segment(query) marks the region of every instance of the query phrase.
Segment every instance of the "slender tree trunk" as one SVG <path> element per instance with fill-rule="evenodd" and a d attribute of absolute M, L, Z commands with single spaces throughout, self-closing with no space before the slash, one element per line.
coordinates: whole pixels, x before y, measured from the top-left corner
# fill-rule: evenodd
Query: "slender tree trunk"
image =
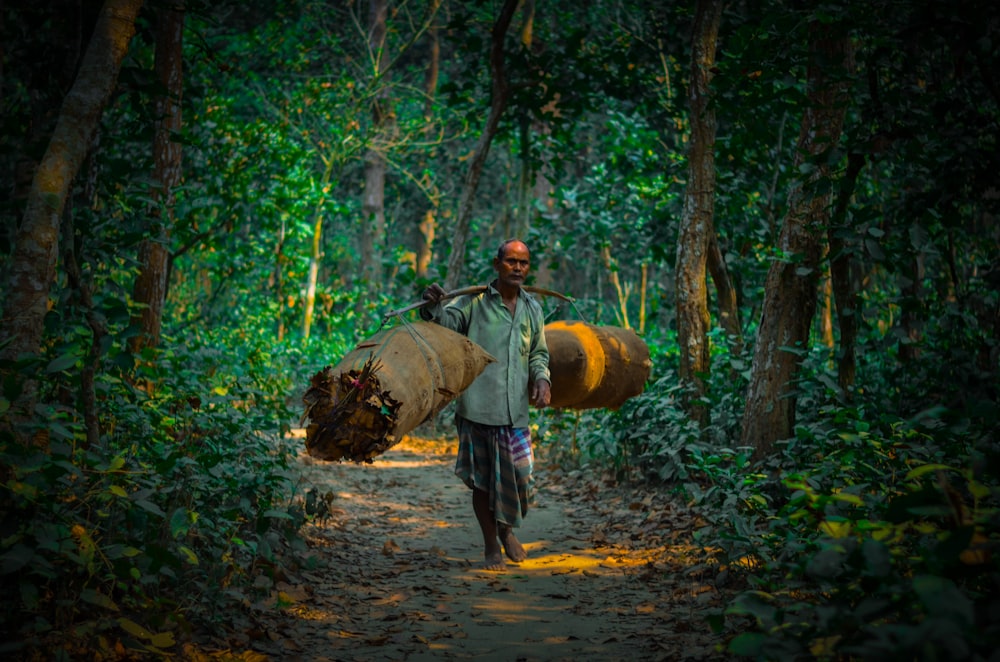
<path fill-rule="evenodd" d="M 646 321 L 647 316 L 646 311 L 648 281 L 648 263 L 644 261 L 641 265 L 640 303 L 639 322 L 638 332 L 641 336 L 645 333 Z"/>
<path fill-rule="evenodd" d="M 284 250 L 286 235 L 285 219 L 282 217 L 275 250 L 275 262 L 272 283 L 276 294 L 277 324 L 276 332 L 279 343 L 284 340 L 286 328 L 284 315 L 285 301 L 284 284 L 285 276 L 284 265 L 285 261 Z"/>
<path fill-rule="evenodd" d="M 141 332 L 130 340 L 130 348 L 136 353 L 145 347 L 155 347 L 159 345 L 164 307 L 168 285 L 169 261 L 169 244 L 173 215 L 174 190 L 181 180 L 182 148 L 176 137 L 182 126 L 181 100 L 183 89 L 183 46 L 184 12 L 182 6 L 164 5 L 158 9 L 154 68 L 156 76 L 164 91 L 155 101 L 154 167 L 153 207 L 150 211 L 149 237 L 141 243 L 139 253 L 140 271 L 135 282 L 133 299 L 143 307 L 134 321 L 138 323 Z"/>
<path fill-rule="evenodd" d="M 627 285 L 623 289 L 617 266 L 612 259 L 609 245 L 606 244 L 601 247 L 601 257 L 609 283 L 614 288 L 618 303 L 618 309 L 616 313 L 620 323 L 625 328 L 629 330 L 630 326 L 628 312 L 628 300 L 631 288 Z"/>
<path fill-rule="evenodd" d="M 419 233 L 418 248 L 416 255 L 416 274 L 418 278 L 424 279 L 428 277 L 429 269 L 433 256 L 433 246 L 436 230 L 436 206 L 431 206 L 426 210 L 423 218 L 419 224 L 418 229 Z"/>
<path fill-rule="evenodd" d="M 66 222 L 63 235 L 66 239 L 63 254 L 63 262 L 69 283 L 77 293 L 79 303 L 92 335 L 89 350 L 80 373 L 80 403 L 84 420 L 87 445 L 95 448 L 100 442 L 100 419 L 98 414 L 95 377 L 102 350 L 101 346 L 104 338 L 107 334 L 107 327 L 103 317 L 95 312 L 90 283 L 85 278 L 79 264 L 77 247 L 74 241 L 73 213 L 63 214 Z"/>
<path fill-rule="evenodd" d="M 726 332 L 731 344 L 733 353 L 742 353 L 743 343 L 742 324 L 739 312 L 737 294 L 729 274 L 727 265 L 719 245 L 717 233 L 713 231 L 709 237 L 709 248 L 707 264 L 710 275 L 715 286 L 718 298 L 719 320 L 722 327 Z"/>
<path fill-rule="evenodd" d="M 900 323 L 903 333 L 898 350 L 900 361 L 905 363 L 920 358 L 920 343 L 923 336 L 922 329 L 924 289 L 923 282 L 925 275 L 925 261 L 922 252 L 917 252 L 911 258 L 905 270 L 907 281 L 901 288 L 902 302 L 902 311 L 900 317 Z M 956 291 L 953 286 L 952 292 Z"/>
<path fill-rule="evenodd" d="M 689 96 L 691 111 L 691 142 L 689 152 L 689 175 L 678 239 L 676 281 L 676 305 L 680 354 L 679 379 L 691 389 L 684 401 L 688 414 L 702 425 L 708 424 L 709 411 L 701 402 L 707 393 L 706 376 L 711 368 L 707 338 L 709 322 L 706 268 L 711 243 L 710 238 L 714 233 L 713 212 L 715 185 L 714 146 L 716 130 L 715 114 L 708 100 L 723 0 L 698 0 L 692 39 L 691 81 Z"/>
<path fill-rule="evenodd" d="M 436 229 L 436 220 L 438 205 L 438 192 L 433 187 L 432 200 L 418 226 L 417 248 L 415 252 L 415 268 L 417 277 L 421 279 L 427 279 L 430 264 L 433 258 L 433 245 Z M 437 24 L 431 24 L 428 28 L 428 36 L 430 40 L 429 59 L 425 79 L 425 135 L 430 136 L 433 130 L 434 102 L 439 75 L 440 61 L 440 47 Z"/>
<path fill-rule="evenodd" d="M 365 187 L 362 207 L 363 225 L 361 235 L 362 273 L 370 296 L 381 287 L 381 271 L 382 249 L 385 242 L 385 183 L 387 167 L 384 151 L 387 142 L 392 113 L 387 69 L 388 57 L 385 52 L 386 42 L 387 0 L 371 0 L 369 22 L 370 28 L 369 47 L 373 60 L 373 75 L 377 90 L 372 107 L 373 131 L 373 145 L 368 150 L 364 158 Z"/>
<path fill-rule="evenodd" d="M 849 399 L 856 377 L 856 344 L 860 320 L 859 285 L 855 276 L 855 262 L 847 248 L 843 235 L 851 233 L 846 224 L 847 209 L 856 186 L 857 179 L 865 163 L 865 156 L 854 153 L 849 155 L 847 168 L 839 188 L 838 196 L 828 232 L 828 243 L 830 250 L 830 277 L 836 309 L 839 334 L 839 348 L 837 353 L 838 369 L 838 383 L 845 397 Z"/>
<path fill-rule="evenodd" d="M 485 126 L 471 159 L 460 202 L 445 282 L 445 289 L 452 290 L 459 285 L 465 260 L 465 247 L 471 219 L 474 199 L 490 147 L 501 117 L 509 101 L 509 90 L 505 69 L 504 40 L 518 4 L 519 0 L 505 0 L 492 30 L 492 43 L 490 55 L 490 66 L 492 78 L 491 103 Z"/>
<path fill-rule="evenodd" d="M 794 431 L 796 397 L 792 388 L 802 357 L 809 349 L 809 335 L 815 311 L 823 232 L 828 224 L 830 194 L 816 191 L 817 185 L 829 176 L 830 167 L 816 157 L 835 147 L 839 141 L 846 112 L 846 74 L 852 70 L 851 44 L 846 37 L 833 37 L 827 33 L 832 26 L 812 25 L 812 60 L 808 72 L 809 100 L 802 123 L 797 149 L 796 166 L 815 160 L 817 166 L 809 181 L 793 190 L 790 196 L 788 212 L 781 229 L 778 248 L 781 254 L 802 257 L 795 262 L 784 260 L 773 262 L 767 276 L 761 322 L 755 346 L 750 382 L 743 420 L 743 443 L 754 448 L 755 457 L 767 455 L 777 440 L 790 438 Z"/>
<path fill-rule="evenodd" d="M 320 183 L 320 196 L 315 208 L 309 267 L 306 284 L 306 292 L 303 315 L 303 338 L 309 338 L 314 314 L 316 293 L 322 252 L 323 223 L 324 217 L 323 209 L 326 203 L 326 195 L 332 175 L 334 162 L 330 159 L 326 164 Z"/>
<path fill-rule="evenodd" d="M 824 270 L 820 287 L 821 292 L 820 329 L 820 342 L 832 351 L 835 346 L 833 327 L 833 319 L 832 310 L 833 306 L 832 283 L 832 279 L 828 271 Z"/>
<path fill-rule="evenodd" d="M 121 64 L 135 30 L 135 19 L 142 4 L 142 0 L 107 0 L 102 8 L 75 82 L 64 100 L 51 141 L 34 175 L 22 222 L 17 235 L 7 283 L 4 289 L 4 317 L 0 331 L 0 359 L 11 360 L 23 355 L 38 355 L 43 333 L 43 320 L 48 309 L 50 288 L 55 278 L 60 220 L 72 183 L 82 164 L 107 101 L 116 83 Z M 22 421 L 33 412 L 38 385 L 30 379 L 9 412 L 12 420 Z"/>

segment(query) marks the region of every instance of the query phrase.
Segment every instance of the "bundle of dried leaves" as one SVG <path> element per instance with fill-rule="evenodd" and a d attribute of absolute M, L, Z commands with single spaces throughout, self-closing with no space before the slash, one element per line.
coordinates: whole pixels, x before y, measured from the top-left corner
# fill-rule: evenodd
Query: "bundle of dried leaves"
<path fill-rule="evenodd" d="M 371 355 L 360 369 L 339 372 L 332 366 L 325 367 L 311 378 L 309 388 L 304 395 L 305 411 L 302 421 L 310 420 L 306 430 L 306 449 L 311 456 L 325 460 L 347 460 L 370 463 L 374 457 L 384 452 L 397 441 L 391 436 L 401 403 L 390 396 L 389 391 L 383 389 L 378 376 L 382 364 Z"/>

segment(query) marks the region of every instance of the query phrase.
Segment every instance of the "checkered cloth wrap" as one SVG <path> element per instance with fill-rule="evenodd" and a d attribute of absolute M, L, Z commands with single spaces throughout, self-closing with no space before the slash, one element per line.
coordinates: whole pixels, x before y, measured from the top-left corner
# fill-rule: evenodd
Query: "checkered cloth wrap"
<path fill-rule="evenodd" d="M 534 479 L 532 474 L 533 462 L 530 429 L 507 426 L 492 426 L 476 423 L 460 417 L 456 417 L 459 440 L 459 445 L 455 468 L 456 475 L 471 488 L 478 489 L 488 493 L 491 506 L 498 522 L 514 527 L 520 526 L 532 498 Z"/>

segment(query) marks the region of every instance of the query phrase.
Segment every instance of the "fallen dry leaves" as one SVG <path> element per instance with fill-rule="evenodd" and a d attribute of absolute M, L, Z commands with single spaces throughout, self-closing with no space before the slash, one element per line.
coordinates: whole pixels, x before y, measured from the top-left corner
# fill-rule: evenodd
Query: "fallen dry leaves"
<path fill-rule="evenodd" d="M 723 608 L 733 589 L 718 581 L 720 570 L 710 551 L 694 544 L 692 533 L 702 525 L 676 498 L 655 489 L 624 485 L 581 471 L 565 471 L 540 459 L 536 476 L 537 502 L 519 533 L 528 550 L 530 559 L 499 574 L 480 570 L 482 540 L 472 514 L 468 489 L 452 474 L 455 441 L 408 438 L 370 465 L 320 462 L 301 456 L 302 489 L 327 495 L 328 512 L 306 528 L 308 564 L 271 586 L 266 598 L 251 605 L 253 624 L 241 641 L 231 642 L 231 651 L 243 646 L 266 659 L 351 660 L 523 659 L 528 660 L 632 659 L 691 660 L 718 659 L 721 639 L 709 629 L 704 617 Z"/>

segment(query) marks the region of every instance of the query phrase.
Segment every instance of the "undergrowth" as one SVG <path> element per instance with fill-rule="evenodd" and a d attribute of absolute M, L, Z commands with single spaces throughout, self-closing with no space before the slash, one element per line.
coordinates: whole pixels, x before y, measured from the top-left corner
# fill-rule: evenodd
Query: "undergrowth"
<path fill-rule="evenodd" d="M 112 351 L 97 378 L 102 433 L 98 444 L 87 446 L 83 419 L 74 402 L 53 400 L 58 391 L 79 386 L 54 373 L 42 386 L 47 415 L 38 432 L 49 439 L 48 452 L 16 444 L 8 431 L 0 441 L 0 465 L 5 469 L 0 494 L 0 552 L 2 653 L 9 658 L 73 659 L 81 655 L 106 659 L 166 654 L 175 644 L 195 638 L 200 630 L 239 626 L 239 611 L 267 591 L 275 574 L 297 561 L 304 546 L 297 533 L 305 517 L 292 498 L 296 487 L 288 465 L 295 451 L 282 440 L 293 414 L 286 405 L 291 383 L 274 365 L 295 362 L 295 356 L 280 357 L 252 342 L 239 343 L 190 334 L 182 345 L 166 342 L 155 363 L 144 361 L 135 381 L 149 388 L 135 388 L 114 365 L 122 356 Z"/>
<path fill-rule="evenodd" d="M 716 551 L 721 568 L 746 586 L 722 613 L 714 614 L 707 623 L 720 637 L 719 654 L 763 660 L 943 659 L 991 660 L 1000 641 L 1000 452 L 996 395 L 981 387 L 992 377 L 988 371 L 966 370 L 929 351 L 903 371 L 888 372 L 878 353 L 892 350 L 872 340 L 871 361 L 861 363 L 856 392 L 840 393 L 829 357 L 820 348 L 807 357 L 798 385 L 796 433 L 767 458 L 754 460 L 752 450 L 738 445 L 746 360 L 724 355 L 718 363 L 731 369 L 712 375 L 710 389 L 711 425 L 699 430 L 681 411 L 679 382 L 665 359 L 644 393 L 615 412 L 595 410 L 544 416 L 538 429 L 543 441 L 576 461 L 613 471 L 622 480 L 652 481 L 686 499 L 709 525 L 694 533 L 698 544 Z M 929 345 L 947 350 L 950 344 L 939 339 Z"/>

